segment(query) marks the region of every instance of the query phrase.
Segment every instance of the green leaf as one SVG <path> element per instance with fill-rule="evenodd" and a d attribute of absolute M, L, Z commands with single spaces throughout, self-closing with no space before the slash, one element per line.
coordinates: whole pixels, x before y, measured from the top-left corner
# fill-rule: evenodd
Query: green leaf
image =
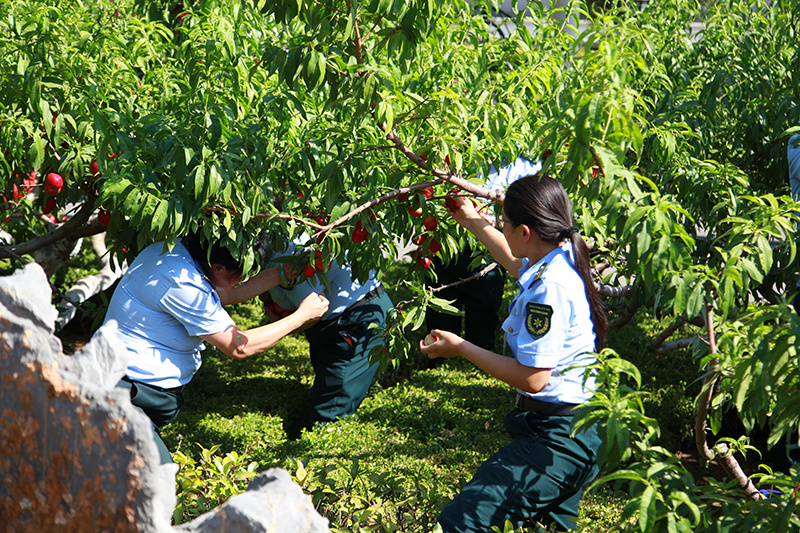
<path fill-rule="evenodd" d="M 41 83 L 36 79 L 31 85 L 29 92 L 29 104 L 40 116 L 43 112 L 42 106 L 44 102 L 41 98 Z"/>
<path fill-rule="evenodd" d="M 377 121 L 385 124 L 386 130 L 387 132 L 391 131 L 394 123 L 393 120 L 394 120 L 393 109 L 391 105 L 385 100 L 381 100 L 377 105 L 376 116 Z"/>
<path fill-rule="evenodd" d="M 615 358 L 607 360 L 606 363 L 615 374 L 625 374 L 632 378 L 636 381 L 637 387 L 641 387 L 641 374 L 638 368 L 631 362 L 616 356 Z"/>
<path fill-rule="evenodd" d="M 202 164 L 198 164 L 194 169 L 192 173 L 193 175 L 193 187 L 194 199 L 199 200 L 203 198 L 203 193 L 206 181 L 205 178 L 205 168 Z"/>
<path fill-rule="evenodd" d="M 747 258 L 742 258 L 740 262 L 744 269 L 747 273 L 751 280 L 752 280 L 757 284 L 761 283 L 764 277 L 762 272 L 756 265 L 753 261 Z"/>
<path fill-rule="evenodd" d="M 428 302 L 431 308 L 438 312 L 443 313 L 454 315 L 461 315 L 462 313 L 459 309 L 452 305 L 454 302 L 454 300 L 446 300 L 439 298 L 434 297 Z"/>
<path fill-rule="evenodd" d="M 637 250 L 640 257 L 646 257 L 650 251 L 651 241 L 652 243 L 652 238 L 648 227 L 644 226 L 638 233 L 636 236 Z"/>
<path fill-rule="evenodd" d="M 169 208 L 169 202 L 162 200 L 158 200 L 157 205 L 150 221 L 150 229 L 153 235 L 159 235 L 164 227 L 167 220 L 167 215 Z"/>
<path fill-rule="evenodd" d="M 26 55 L 20 54 L 17 63 L 17 68 L 16 72 L 18 76 L 23 77 L 28 68 L 30 62 L 30 58 Z"/>
<path fill-rule="evenodd" d="M 213 148 L 217 146 L 219 142 L 222 135 L 222 126 L 220 121 L 218 117 L 214 114 L 208 114 L 206 118 L 206 126 L 210 135 L 209 144 L 210 147 Z"/>
<path fill-rule="evenodd" d="M 735 404 L 738 410 L 741 411 L 744 405 L 747 395 L 750 391 L 750 386 L 754 377 L 751 372 L 745 370 L 744 375 L 738 376 L 738 383 L 736 384 L 735 399 Z"/>
<path fill-rule="evenodd" d="M 301 52 L 299 48 L 292 48 L 289 52 L 280 77 L 291 87 L 293 87 L 298 74 L 298 70 L 301 63 Z"/>
<path fill-rule="evenodd" d="M 28 152 L 28 156 L 33 162 L 32 167 L 35 169 L 41 168 L 45 159 L 45 142 L 38 133 L 33 136 L 33 142 L 30 147 Z"/>
<path fill-rule="evenodd" d="M 143 201 L 143 195 L 138 189 L 131 187 L 128 192 L 123 203 L 124 211 L 132 216 L 132 220 L 135 224 L 139 224 L 139 220 L 135 220 L 135 216 L 141 212 Z"/>
<path fill-rule="evenodd" d="M 315 90 L 323 83 L 326 69 L 326 64 L 325 57 L 319 51 L 311 49 L 307 56 L 304 68 L 304 76 L 306 84 L 310 90 Z"/>
<path fill-rule="evenodd" d="M 766 273 L 770 271 L 773 261 L 773 254 L 771 246 L 768 239 L 764 235 L 759 235 L 756 242 L 759 252 L 758 256 L 762 272 Z"/>
<path fill-rule="evenodd" d="M 347 22 L 344 32 L 343 36 L 343 40 L 350 40 L 356 20 L 357 16 L 357 9 L 358 3 L 354 1 L 351 4 Z"/>
<path fill-rule="evenodd" d="M 675 275 L 672 280 L 676 290 L 673 302 L 674 313 L 677 315 L 683 314 L 686 310 L 687 302 L 687 292 L 686 288 L 687 284 L 687 280 Z"/>
<path fill-rule="evenodd" d="M 694 287 L 688 299 L 687 303 L 686 312 L 688 316 L 693 317 L 700 313 L 703 309 L 704 303 L 704 289 L 702 283 L 697 283 Z"/>
<path fill-rule="evenodd" d="M 656 492 L 653 486 L 648 484 L 640 496 L 639 513 L 639 527 L 642 533 L 650 533 L 653 529 L 656 518 Z"/>
<path fill-rule="evenodd" d="M 213 163 L 209 168 L 208 184 L 209 184 L 208 196 L 210 197 L 215 195 L 219 189 L 223 182 L 223 179 L 219 172 L 217 163 Z"/>

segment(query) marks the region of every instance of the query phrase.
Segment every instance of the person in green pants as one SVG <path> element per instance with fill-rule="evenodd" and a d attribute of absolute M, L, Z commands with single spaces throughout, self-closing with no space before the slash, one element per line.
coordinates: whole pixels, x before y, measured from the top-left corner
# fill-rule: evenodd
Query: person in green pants
<path fill-rule="evenodd" d="M 242 359 L 264 352 L 289 333 L 321 318 L 328 309 L 328 301 L 318 294 L 309 294 L 294 313 L 277 322 L 247 330 L 239 329 L 223 306 L 249 300 L 280 282 L 288 274 L 284 267 L 263 270 L 241 284 L 242 267 L 225 248 L 216 243 L 206 243 L 197 233 L 181 238 L 172 249 L 166 251 L 163 242 L 151 244 L 139 254 L 121 279 L 110 301 L 104 322 L 116 322 L 120 343 L 127 349 L 128 361 L 125 375 L 117 386 L 129 390 L 132 404 L 144 412 L 152 421 L 154 437 L 163 463 L 172 462 L 172 458 L 158 431 L 177 416 L 183 405 L 183 391 L 201 366 L 205 340 L 231 358 Z M 290 276 L 294 271 L 287 266 Z"/>
<path fill-rule="evenodd" d="M 582 489 L 598 474 L 597 451 L 601 443 L 595 426 L 572 436 L 569 429 L 576 409 L 593 395 L 595 381 L 590 375 L 584 379 L 584 367 L 596 361 L 593 353 L 603 348 L 607 321 L 590 274 L 588 248 L 574 225 L 569 198 L 561 183 L 552 178 L 535 174 L 515 180 L 507 189 L 502 215 L 496 228 L 477 213 L 471 203 L 460 198 L 452 216 L 482 242 L 505 270 L 518 278 L 519 291 L 509 307 L 509 317 L 503 322 L 506 343 L 514 357 L 507 357 L 476 346 L 451 332 L 434 329 L 419 347 L 431 358 L 463 356 L 488 373 L 518 389 L 515 405 L 503 422 L 514 440 L 482 464 L 471 480 L 446 507 L 437 520 L 446 533 L 483 533 L 496 526 L 502 531 L 507 520 L 516 528 L 539 525 L 561 529 L 575 529 Z"/>
<path fill-rule="evenodd" d="M 301 329 L 309 341 L 310 357 L 315 376 L 311 391 L 306 427 L 319 423 L 327 423 L 354 413 L 365 398 L 378 368 L 378 363 L 370 364 L 369 354 L 372 349 L 383 344 L 383 338 L 373 326 L 385 327 L 387 314 L 393 307 L 392 301 L 372 271 L 364 284 L 354 279 L 350 265 L 341 265 L 334 259 L 325 272 L 331 288 L 322 292 L 330 302 L 328 312 L 317 322 Z M 268 316 L 272 312 L 272 318 L 278 318 L 273 303 L 283 310 L 294 310 L 310 293 L 322 291 L 325 287 L 319 282 L 314 283 L 311 278 L 299 277 L 292 281 L 286 282 L 269 290 L 267 295 L 262 295 Z M 290 245 L 286 254 L 292 254 L 298 246 L 303 246 L 304 238 Z"/>

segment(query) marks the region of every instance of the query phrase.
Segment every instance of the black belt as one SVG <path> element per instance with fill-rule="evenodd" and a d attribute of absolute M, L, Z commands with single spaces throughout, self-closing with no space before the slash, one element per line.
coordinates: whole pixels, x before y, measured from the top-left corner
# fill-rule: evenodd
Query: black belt
<path fill-rule="evenodd" d="M 518 394 L 515 404 L 515 408 L 548 416 L 573 416 L 577 411 L 581 404 L 556 403 L 540 401 L 521 394 Z"/>
<path fill-rule="evenodd" d="M 369 291 L 364 297 L 348 307 L 348 311 L 349 310 L 356 308 L 367 303 L 382 294 L 385 290 L 382 285 L 378 285 L 378 286 Z"/>
<path fill-rule="evenodd" d="M 133 384 L 140 385 L 162 392 L 173 393 L 175 394 L 182 393 L 187 384 L 182 385 L 178 387 L 172 388 L 164 388 L 134 380 L 131 379 L 127 376 L 123 376 L 122 380 Z"/>

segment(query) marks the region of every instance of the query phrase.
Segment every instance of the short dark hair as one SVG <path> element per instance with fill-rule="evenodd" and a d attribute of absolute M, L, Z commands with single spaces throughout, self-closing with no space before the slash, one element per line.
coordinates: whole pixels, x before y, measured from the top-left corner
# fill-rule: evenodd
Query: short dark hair
<path fill-rule="evenodd" d="M 191 256 L 203 266 L 204 270 L 208 270 L 212 264 L 219 264 L 226 268 L 229 272 L 235 272 L 241 274 L 243 267 L 240 261 L 234 258 L 229 249 L 216 242 L 210 246 L 198 230 L 183 237 L 182 242 L 187 248 Z"/>

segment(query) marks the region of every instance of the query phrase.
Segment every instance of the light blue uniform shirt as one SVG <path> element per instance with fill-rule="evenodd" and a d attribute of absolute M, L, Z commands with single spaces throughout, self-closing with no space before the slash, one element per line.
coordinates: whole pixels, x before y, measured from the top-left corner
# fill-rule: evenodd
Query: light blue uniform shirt
<path fill-rule="evenodd" d="M 537 394 L 521 393 L 544 402 L 582 403 L 592 396 L 595 386 L 594 378 L 588 379 L 584 389 L 583 382 L 584 368 L 567 369 L 571 366 L 592 364 L 596 358 L 586 353 L 595 351 L 595 338 L 590 308 L 583 281 L 574 266 L 571 243 L 567 242 L 554 250 L 532 266 L 524 258 L 518 281 L 520 289 L 509 308 L 509 316 L 502 325 L 510 349 L 520 364 L 531 367 L 551 370 L 551 376 L 545 388 Z"/>
<path fill-rule="evenodd" d="M 235 323 L 222 306 L 217 292 L 180 240 L 171 251 L 162 255 L 163 243 L 151 244 L 140 253 L 122 278 L 111 299 L 105 321 L 117 320 L 120 339 L 130 353 L 126 374 L 130 379 L 164 388 L 174 388 L 188 383 L 202 364 L 201 352 L 205 347 L 200 336 L 223 332 Z"/>
<path fill-rule="evenodd" d="M 794 147 L 795 143 L 800 141 L 800 135 L 795 135 L 789 141 L 787 153 L 789 176 L 792 198 L 795 200 L 800 200 L 800 146 Z"/>
<path fill-rule="evenodd" d="M 331 286 L 331 294 L 327 291 L 321 281 L 316 280 L 316 285 L 312 285 L 311 279 L 306 279 L 289 288 L 278 286 L 268 291 L 272 299 L 282 308 L 288 311 L 295 311 L 301 302 L 311 293 L 322 293 L 330 302 L 328 311 L 322 319 L 326 320 L 338 316 L 354 303 L 361 299 L 371 290 L 380 285 L 374 276 L 374 271 L 370 271 L 369 277 L 363 285 L 357 280 L 353 278 L 351 269 L 349 265 L 340 265 L 334 259 L 326 273 Z M 295 243 L 289 245 L 289 250 L 286 255 L 290 255 L 296 247 L 303 244 L 307 239 L 301 239 Z"/>
<path fill-rule="evenodd" d="M 490 167 L 490 172 L 485 181 L 487 188 L 493 191 L 498 191 L 505 193 L 510 184 L 520 178 L 535 174 L 542 168 L 541 162 L 533 162 L 523 157 L 518 157 L 511 165 L 501 167 L 499 171 L 492 164 Z M 490 204 L 478 210 L 488 220 L 493 221 L 495 216 Z"/>
<path fill-rule="evenodd" d="M 796 135 L 791 137 L 788 144 L 787 154 L 790 186 L 792 198 L 797 201 L 800 200 L 800 145 L 795 147 L 795 143 L 800 141 L 800 135 Z M 800 281 L 799 279 L 796 286 L 800 287 Z"/>
<path fill-rule="evenodd" d="M 499 190 L 503 193 L 512 182 L 522 177 L 535 174 L 541 170 L 541 162 L 533 162 L 523 157 L 519 157 L 510 165 L 502 167 L 499 171 L 492 165 L 491 170 L 486 180 L 486 187 L 491 190 Z"/>

